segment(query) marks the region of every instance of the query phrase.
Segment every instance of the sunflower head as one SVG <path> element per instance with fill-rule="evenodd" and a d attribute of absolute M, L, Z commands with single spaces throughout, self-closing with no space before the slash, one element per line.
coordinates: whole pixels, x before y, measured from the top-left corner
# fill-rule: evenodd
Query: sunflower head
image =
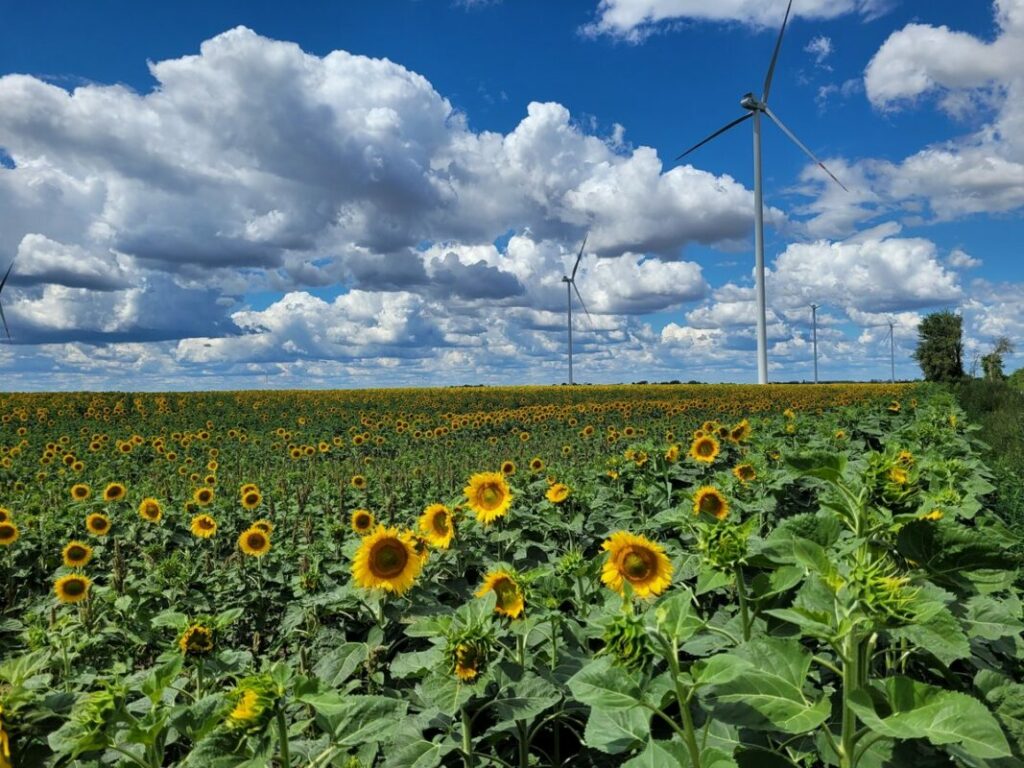
<path fill-rule="evenodd" d="M 105 502 L 115 502 L 124 498 L 126 494 L 126 488 L 124 484 L 116 482 L 112 482 L 107 485 L 104 491 L 103 497 Z"/>
<path fill-rule="evenodd" d="M 529 465 L 530 470 L 535 473 L 539 473 L 543 471 L 545 467 L 544 461 L 539 457 L 535 457 L 530 460 Z"/>
<path fill-rule="evenodd" d="M 400 595 L 405 593 L 412 587 L 422 568 L 424 559 L 418 552 L 412 532 L 378 526 L 374 532 L 364 537 L 353 561 L 352 570 L 357 585 L 365 589 L 382 589 Z"/>
<path fill-rule="evenodd" d="M 689 453 L 690 457 L 699 462 L 707 464 L 713 463 L 720 451 L 720 446 L 717 440 L 713 437 L 709 435 L 705 435 L 694 440 L 691 445 Z"/>
<path fill-rule="evenodd" d="M 646 598 L 660 594 L 670 586 L 673 568 L 661 545 L 651 541 L 645 537 L 625 531 L 618 531 L 603 542 L 602 546 L 609 554 L 602 571 L 602 583 L 620 594 L 625 594 L 625 585 L 627 582 L 637 596 Z"/>
<path fill-rule="evenodd" d="M 91 584 L 91 580 L 84 575 L 78 574 L 68 574 L 57 579 L 54 585 L 54 590 L 60 602 L 68 604 L 80 602 L 88 598 Z"/>
<path fill-rule="evenodd" d="M 736 443 L 742 442 L 750 436 L 751 428 L 748 419 L 743 419 L 730 430 L 728 434 L 729 440 Z"/>
<path fill-rule="evenodd" d="M 367 481 L 364 475 L 356 475 L 351 478 L 350 483 L 352 487 L 358 490 L 364 490 L 367 485 Z"/>
<path fill-rule="evenodd" d="M 10 522 L 13 518 L 12 512 L 8 509 L 4 507 L 0 507 L 0 523 Z"/>
<path fill-rule="evenodd" d="M 239 548 L 247 555 L 254 557 L 261 557 L 268 553 L 271 547 L 270 535 L 255 527 L 252 527 L 241 533 L 238 540 Z"/>
<path fill-rule="evenodd" d="M 251 527 L 260 530 L 269 535 L 273 532 L 274 525 L 267 519 L 260 519 L 253 522 Z"/>
<path fill-rule="evenodd" d="M 79 483 L 72 486 L 70 493 L 73 500 L 78 501 L 82 501 L 88 499 L 91 494 L 91 489 L 86 483 Z"/>
<path fill-rule="evenodd" d="M 507 476 L 511 476 L 515 474 L 516 468 L 515 464 L 512 460 L 507 460 L 501 463 L 501 473 Z"/>
<path fill-rule="evenodd" d="M 91 560 L 93 553 L 92 547 L 82 542 L 76 541 L 70 541 L 64 548 L 62 552 L 62 557 L 64 565 L 70 568 L 79 568 L 83 567 Z"/>
<path fill-rule="evenodd" d="M 12 521 L 8 520 L 5 522 L 0 523 L 0 546 L 9 546 L 14 544 L 18 539 L 20 535 L 18 528 Z"/>
<path fill-rule="evenodd" d="M 214 490 L 206 485 L 195 490 L 193 494 L 193 501 L 200 506 L 208 506 L 214 500 L 215 494 Z"/>
<path fill-rule="evenodd" d="M 373 514 L 369 511 L 365 509 L 355 509 L 351 515 L 351 527 L 357 534 L 364 535 L 369 533 L 375 528 L 375 519 Z"/>
<path fill-rule="evenodd" d="M 453 520 L 451 510 L 443 504 L 437 503 L 428 506 L 418 520 L 419 529 L 431 546 L 443 549 L 447 549 L 450 545 L 454 534 Z"/>
<path fill-rule="evenodd" d="M 560 504 L 566 500 L 570 494 L 570 489 L 565 483 L 555 483 L 550 486 L 545 495 L 546 495 L 547 500 L 554 504 Z"/>
<path fill-rule="evenodd" d="M 679 457 L 681 449 L 678 444 L 672 444 L 666 451 L 664 457 L 668 463 L 675 463 Z"/>
<path fill-rule="evenodd" d="M 191 533 L 198 538 L 209 538 L 215 535 L 218 525 L 215 519 L 208 514 L 201 514 L 193 517 L 190 526 Z"/>
<path fill-rule="evenodd" d="M 234 705 L 227 717 L 225 724 L 229 730 L 258 730 L 271 714 L 276 700 L 274 682 L 266 675 L 258 675 L 241 680 L 231 695 Z"/>
<path fill-rule="evenodd" d="M 182 653 L 186 655 L 205 655 L 213 650 L 213 633 L 211 629 L 199 624 L 193 624 L 186 629 L 179 640 L 178 644 Z"/>
<path fill-rule="evenodd" d="M 473 474 L 464 492 L 468 500 L 468 505 L 476 514 L 478 521 L 484 524 L 488 524 L 508 513 L 512 498 L 512 494 L 504 476 L 500 473 L 490 472 Z"/>
<path fill-rule="evenodd" d="M 463 642 L 455 645 L 450 654 L 451 658 L 451 668 L 456 677 L 465 682 L 472 682 L 482 673 L 486 666 L 488 654 L 486 645 L 478 642 Z"/>
<path fill-rule="evenodd" d="M 239 491 L 240 497 L 244 497 L 248 493 L 255 491 L 255 492 L 259 492 L 259 489 L 257 485 L 253 483 L 246 483 L 241 486 Z"/>
<path fill-rule="evenodd" d="M 716 488 L 712 486 L 703 486 L 697 490 L 694 496 L 693 511 L 694 515 L 707 514 L 719 520 L 727 519 L 729 512 L 729 503 L 725 496 Z"/>
<path fill-rule="evenodd" d="M 241 505 L 247 510 L 254 510 L 261 504 L 262 498 L 261 494 L 256 490 L 251 490 L 243 495 L 241 498 Z"/>
<path fill-rule="evenodd" d="M 138 512 L 140 517 L 145 520 L 152 523 L 158 523 L 162 518 L 162 509 L 158 500 L 150 497 L 143 500 L 140 504 Z"/>
<path fill-rule="evenodd" d="M 733 468 L 732 472 L 734 476 L 744 484 L 753 481 L 756 477 L 756 470 L 750 463 L 742 463 Z"/>
<path fill-rule="evenodd" d="M 492 571 L 487 574 L 481 587 L 475 592 L 475 596 L 482 597 L 490 592 L 494 592 L 496 600 L 495 605 L 495 612 L 513 619 L 518 618 L 524 611 L 524 598 L 522 590 L 516 579 L 515 575 L 505 570 L 500 569 Z"/>

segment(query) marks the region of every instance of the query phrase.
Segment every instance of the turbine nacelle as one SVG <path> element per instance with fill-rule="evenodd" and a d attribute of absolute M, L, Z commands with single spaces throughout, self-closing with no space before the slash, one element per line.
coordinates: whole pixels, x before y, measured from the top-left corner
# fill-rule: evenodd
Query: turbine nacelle
<path fill-rule="evenodd" d="M 763 111 L 765 106 L 762 102 L 757 99 L 753 94 L 748 92 L 748 93 L 744 95 L 740 102 L 740 104 L 743 108 L 753 112 L 754 111 Z"/>

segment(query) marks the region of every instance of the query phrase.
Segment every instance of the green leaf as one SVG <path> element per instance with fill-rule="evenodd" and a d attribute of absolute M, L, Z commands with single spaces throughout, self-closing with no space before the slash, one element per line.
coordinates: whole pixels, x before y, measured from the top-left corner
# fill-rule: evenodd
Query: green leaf
<path fill-rule="evenodd" d="M 981 702 L 965 694 L 946 690 L 902 677 L 893 677 L 885 680 L 883 688 L 875 688 L 885 694 L 885 704 L 889 711 L 879 714 L 868 690 L 860 689 L 849 694 L 850 705 L 862 721 L 875 732 L 888 737 L 900 739 L 926 738 L 934 745 L 959 744 L 969 755 L 985 759 L 1011 756 L 1010 748 L 997 720 Z"/>
<path fill-rule="evenodd" d="M 638 684 L 632 675 L 622 668 L 614 666 L 608 658 L 602 657 L 586 665 L 568 681 L 568 686 L 578 701 L 591 707 L 610 710 L 631 708 L 645 700 Z"/>
<path fill-rule="evenodd" d="M 315 664 L 313 672 L 322 682 L 325 687 L 334 688 L 340 688 L 348 679 L 359 665 L 366 660 L 368 651 L 366 644 L 354 643 L 345 643 L 327 653 Z"/>
<path fill-rule="evenodd" d="M 298 701 L 313 707 L 339 746 L 358 746 L 368 741 L 388 741 L 409 707 L 405 701 L 382 696 L 364 695 L 339 695 L 333 691 L 296 697 Z"/>
<path fill-rule="evenodd" d="M 384 768 L 434 768 L 441 764 L 442 759 L 456 747 L 452 743 L 435 743 L 424 740 L 419 740 L 388 750 L 384 764 Z"/>
<path fill-rule="evenodd" d="M 692 764 L 686 747 L 678 741 L 672 741 L 650 740 L 642 752 L 628 761 L 622 764 L 622 768 L 678 768 L 690 768 Z"/>
<path fill-rule="evenodd" d="M 915 520 L 903 526 L 897 535 L 897 548 L 902 556 L 916 563 L 938 581 L 955 584 L 963 583 L 962 573 L 979 570 L 1014 571 L 1019 567 L 1018 559 L 1000 543 L 1000 539 L 960 525 L 919 520 Z"/>
<path fill-rule="evenodd" d="M 535 675 L 527 675 L 511 687 L 504 690 L 495 701 L 495 710 L 499 718 L 507 721 L 516 720 L 531 720 L 545 710 L 557 703 L 561 698 L 559 691 L 549 682 Z"/>
<path fill-rule="evenodd" d="M 684 587 L 658 602 L 654 609 L 655 618 L 659 631 L 669 638 L 681 643 L 691 637 L 703 627 L 703 622 L 699 616 L 695 614 L 693 602 L 694 598 L 693 594 L 689 589 Z"/>
<path fill-rule="evenodd" d="M 1024 629 L 1024 625 L 1008 604 L 987 595 L 975 595 L 967 601 L 967 614 L 965 620 L 968 626 L 968 635 L 972 638 L 982 638 L 992 640 L 996 640 L 1002 637 L 1019 635 Z M 1015 613 L 1019 615 L 1019 603 Z"/>
<path fill-rule="evenodd" d="M 920 648 L 931 653 L 944 664 L 948 666 L 957 660 L 970 657 L 971 653 L 970 643 L 959 622 L 945 606 L 934 613 L 925 621 L 890 631 L 895 639 L 904 638 Z"/>
<path fill-rule="evenodd" d="M 632 709 L 612 711 L 592 707 L 584 733 L 584 741 L 587 746 L 609 754 L 621 754 L 648 740 L 650 733 L 650 712 L 638 707 Z"/>
<path fill-rule="evenodd" d="M 820 451 L 794 455 L 786 455 L 785 460 L 787 465 L 801 475 L 819 478 L 831 482 L 836 482 L 841 478 L 847 462 L 846 456 L 841 453 Z"/>

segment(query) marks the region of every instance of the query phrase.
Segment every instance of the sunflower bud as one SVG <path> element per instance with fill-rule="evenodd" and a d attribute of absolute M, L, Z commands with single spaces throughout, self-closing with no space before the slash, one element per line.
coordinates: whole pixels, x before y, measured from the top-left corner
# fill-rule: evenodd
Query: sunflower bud
<path fill-rule="evenodd" d="M 632 603 L 626 602 L 624 608 L 608 625 L 603 634 L 604 648 L 598 653 L 610 655 L 614 664 L 632 671 L 639 671 L 646 667 L 653 657 L 653 653 L 642 617 L 634 614 L 630 607 Z"/>

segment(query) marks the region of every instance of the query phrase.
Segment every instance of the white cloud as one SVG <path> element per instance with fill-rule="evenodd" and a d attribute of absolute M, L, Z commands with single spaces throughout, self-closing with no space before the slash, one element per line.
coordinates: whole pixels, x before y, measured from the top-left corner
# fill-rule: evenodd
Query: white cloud
<path fill-rule="evenodd" d="M 979 259 L 973 257 L 961 249 L 957 248 L 952 251 L 947 258 L 947 263 L 954 268 L 963 269 L 969 269 L 981 266 L 983 262 Z"/>
<path fill-rule="evenodd" d="M 826 66 L 825 63 L 834 51 L 834 46 L 830 37 L 819 35 L 812 38 L 804 48 L 804 51 L 812 55 L 817 66 Z"/>

